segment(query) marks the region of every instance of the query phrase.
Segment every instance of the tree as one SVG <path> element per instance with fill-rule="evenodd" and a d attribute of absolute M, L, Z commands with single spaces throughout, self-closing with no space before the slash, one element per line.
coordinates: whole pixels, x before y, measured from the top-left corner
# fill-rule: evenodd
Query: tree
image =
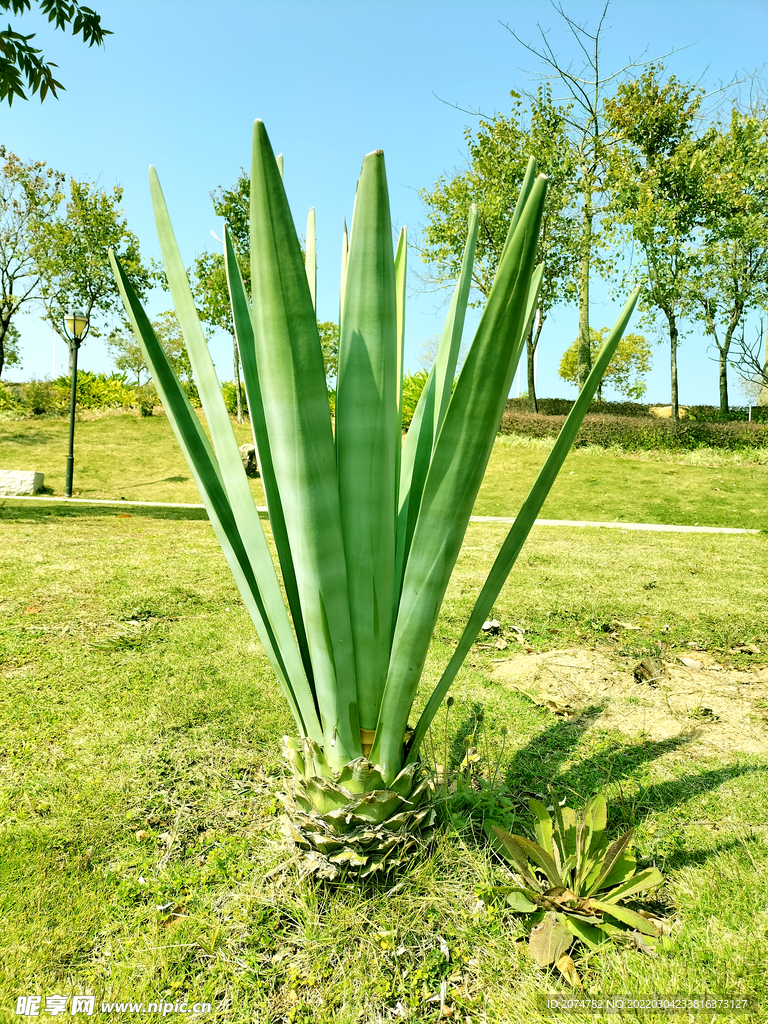
<path fill-rule="evenodd" d="M 126 266 L 130 266 L 135 286 L 142 295 L 156 280 L 156 271 L 142 260 L 136 236 L 130 231 L 119 207 L 123 189 L 101 190 L 96 184 L 70 180 L 70 199 L 63 218 L 39 221 L 35 224 L 33 251 L 36 268 L 40 278 L 39 297 L 47 318 L 58 335 L 67 341 L 70 352 L 70 375 L 72 371 L 75 344 L 65 329 L 65 315 L 74 308 L 88 317 L 88 326 L 82 340 L 89 335 L 100 336 L 116 318 L 122 323 L 122 310 L 119 294 L 109 265 L 107 251 L 112 247 Z"/>
<path fill-rule="evenodd" d="M 63 196 L 60 190 L 65 177 L 39 161 L 24 162 L 0 145 L 0 158 L 3 162 L 0 168 L 0 373 L 11 361 L 12 341 L 18 341 L 18 332 L 11 322 L 22 308 L 34 300 L 39 280 L 39 274 L 34 255 L 34 239 L 37 225 L 52 218 Z"/>
<path fill-rule="evenodd" d="M 192 379 L 192 369 L 176 314 L 171 310 L 161 314 L 151 323 L 160 344 L 177 376 L 187 385 Z M 111 332 L 107 339 L 107 346 L 113 357 L 113 361 L 117 370 L 132 374 L 138 386 L 143 386 L 142 376 L 149 378 L 150 372 L 137 339 L 131 330 L 123 324 Z"/>
<path fill-rule="evenodd" d="M 597 398 L 601 401 L 603 384 L 609 383 L 621 394 L 638 402 L 647 390 L 643 375 L 650 370 L 652 355 L 651 344 L 644 336 L 637 334 L 629 334 L 622 338 L 614 354 L 598 387 Z M 559 376 L 567 382 L 579 386 L 578 361 L 579 338 L 578 337 L 564 353 L 559 368 Z M 592 362 L 602 347 L 611 329 L 606 327 L 599 330 L 590 329 L 590 355 Z"/>
<path fill-rule="evenodd" d="M 337 376 L 338 368 L 339 340 L 339 326 L 330 320 L 325 322 L 318 322 L 318 328 L 323 356 L 323 360 L 327 382 L 330 386 Z"/>
<path fill-rule="evenodd" d="M 735 340 L 736 347 L 730 364 L 736 371 L 741 379 L 742 391 L 751 402 L 759 406 L 768 406 L 768 331 L 766 331 L 766 320 L 762 319 L 759 324 L 754 341 L 750 344 L 746 341 L 744 329 Z"/>
<path fill-rule="evenodd" d="M 615 82 L 633 68 L 653 63 L 633 61 L 607 76 L 601 70 L 601 39 L 608 11 L 610 0 L 606 1 L 595 31 L 591 32 L 568 16 L 558 2 L 551 4 L 569 28 L 581 55 L 576 66 L 571 62 L 566 65 L 552 48 L 546 31 L 539 26 L 542 42 L 540 50 L 526 43 L 507 25 L 508 29 L 517 42 L 542 62 L 548 70 L 541 77 L 562 83 L 570 95 L 571 104 L 563 118 L 573 159 L 578 169 L 578 190 L 580 199 L 579 260 L 579 328 L 578 373 L 579 386 L 583 387 L 590 369 L 589 289 L 592 268 L 606 275 L 614 269 L 611 259 L 601 259 L 597 249 L 606 238 L 596 231 L 599 220 L 610 208 L 610 197 L 606 189 L 609 156 L 612 143 L 611 130 L 604 113 L 604 101 Z"/>
<path fill-rule="evenodd" d="M 20 335 L 18 330 L 14 324 L 10 324 L 6 333 L 4 349 L 5 361 L 4 365 L 8 367 L 20 365 L 21 359 L 19 349 Z"/>
<path fill-rule="evenodd" d="M 57 89 L 64 89 L 63 85 L 53 77 L 52 69 L 58 66 L 54 63 L 45 61 L 40 50 L 30 45 L 36 34 L 22 35 L 9 25 L 5 31 L 0 31 L 0 101 L 7 99 L 10 107 L 15 96 L 26 99 L 25 86 L 31 90 L 31 96 L 38 92 L 42 103 L 49 91 L 57 98 Z M 69 25 L 74 36 L 80 35 L 88 45 L 103 45 L 104 36 L 112 33 L 102 27 L 100 15 L 75 0 L 34 0 L 40 10 L 54 26 L 64 32 Z M 20 15 L 31 10 L 31 0 L 0 0 L 0 10 L 5 11 L 11 10 L 14 15 Z"/>
<path fill-rule="evenodd" d="M 768 303 L 768 121 L 763 110 L 743 112 L 733 108 L 728 129 L 713 128 L 706 134 L 706 161 L 705 196 L 710 213 L 704 234 L 694 287 L 695 315 L 718 350 L 720 413 L 727 416 L 729 409 L 727 372 L 729 349 L 749 308 L 764 308 Z"/>
<path fill-rule="evenodd" d="M 677 349 L 679 342 L 679 319 L 690 311 L 692 276 L 698 256 L 694 234 L 704 215 L 702 143 L 692 132 L 700 112 L 702 91 L 694 85 L 681 83 L 672 76 L 662 83 L 663 64 L 649 66 L 638 78 L 619 84 L 615 96 L 606 100 L 604 109 L 614 145 L 611 154 L 608 177 L 613 194 L 613 221 L 628 226 L 643 255 L 643 263 L 629 272 L 638 280 L 646 279 L 641 301 L 650 323 L 660 314 L 665 318 L 670 344 L 671 394 L 671 416 L 678 419 Z"/>
<path fill-rule="evenodd" d="M 195 280 L 193 290 L 201 318 L 211 326 L 227 331 L 232 336 L 234 372 L 238 422 L 242 422 L 242 391 L 240 377 L 240 361 L 232 318 L 223 252 L 204 252 L 196 258 L 193 271 Z M 234 243 L 247 294 L 250 295 L 250 240 L 249 236 L 250 214 L 250 177 L 243 169 L 232 187 L 228 189 L 220 188 L 211 193 L 215 215 L 225 221 Z M 338 360 L 338 325 L 331 321 L 317 322 L 328 384 L 336 377 Z"/>
<path fill-rule="evenodd" d="M 536 319 L 527 339 L 528 386 L 532 407 L 536 409 L 533 373 L 535 350 L 551 307 L 574 296 L 579 255 L 575 245 L 577 233 L 572 214 L 574 196 L 575 172 L 565 131 L 565 109 L 554 105 L 548 88 L 540 88 L 526 114 L 520 97 L 514 92 L 512 115 L 496 115 L 492 120 L 481 120 L 477 132 L 464 131 L 469 148 L 469 168 L 450 179 L 440 178 L 433 190 L 420 193 L 429 210 L 421 259 L 437 264 L 436 284 L 451 282 L 459 274 L 466 235 L 467 213 L 472 202 L 478 207 L 479 227 L 472 283 L 484 303 L 493 282 L 508 228 L 530 156 L 535 156 L 540 171 L 550 178 L 537 258 L 545 266 Z"/>

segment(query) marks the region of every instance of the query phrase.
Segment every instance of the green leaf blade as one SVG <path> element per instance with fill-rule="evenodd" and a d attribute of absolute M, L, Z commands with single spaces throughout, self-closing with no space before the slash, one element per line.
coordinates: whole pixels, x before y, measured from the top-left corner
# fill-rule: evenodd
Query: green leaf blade
<path fill-rule="evenodd" d="M 299 243 L 275 159 L 262 121 L 254 122 L 251 182 L 251 226 L 252 317 L 258 370 L 268 434 L 296 575 L 311 657 L 327 756 L 339 767 L 362 754 L 344 550 L 341 529 L 335 452 L 320 341 Z"/>
<path fill-rule="evenodd" d="M 398 324 L 395 273 L 388 195 L 383 154 L 377 151 L 365 157 L 358 187 L 348 261 L 340 340 L 336 409 L 336 453 L 343 539 L 348 575 L 349 600 L 358 687 L 360 728 L 375 729 L 388 666 L 391 639 L 395 549 L 396 457 L 398 436 L 397 381 Z"/>
<path fill-rule="evenodd" d="M 529 204 L 497 273 L 497 277 L 451 401 L 432 457 L 405 572 L 381 719 L 391 731 L 387 738 L 377 736 L 373 751 L 386 774 L 399 768 L 395 733 L 403 734 L 425 660 L 435 622 L 487 464 L 520 353 L 520 340 L 546 190 L 546 177 L 536 181 L 529 198 Z"/>
<path fill-rule="evenodd" d="M 197 485 L 215 532 L 234 577 L 239 590 L 282 688 L 301 734 L 316 740 L 322 735 L 311 691 L 298 658 L 292 658 L 295 645 L 265 540 L 266 560 L 259 566 L 261 579 L 256 578 L 251 554 L 245 548 L 223 483 L 221 471 L 209 442 L 184 390 L 181 386 L 123 269 L 115 255 L 110 251 L 110 261 L 129 320 L 141 347 L 174 432 Z"/>
<path fill-rule="evenodd" d="M 602 377 L 634 310 L 641 289 L 637 288 L 630 296 L 596 361 L 587 381 L 571 411 L 549 456 L 500 550 L 489 575 L 479 595 L 455 652 L 427 704 L 417 724 L 409 752 L 409 760 L 415 758 L 422 741 L 435 715 L 491 609 L 507 578 L 569 451 Z"/>

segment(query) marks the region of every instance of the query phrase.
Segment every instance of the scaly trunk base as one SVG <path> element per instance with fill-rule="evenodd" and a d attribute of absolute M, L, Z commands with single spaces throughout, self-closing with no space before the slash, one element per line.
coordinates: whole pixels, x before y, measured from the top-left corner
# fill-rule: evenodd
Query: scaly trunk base
<path fill-rule="evenodd" d="M 319 747 L 313 741 L 283 737 L 283 753 L 289 768 L 286 791 L 279 796 L 287 812 L 282 821 L 282 833 L 298 858 L 302 872 L 326 880 L 350 879 L 361 880 L 375 875 L 384 876 L 405 865 L 426 848 L 434 833 L 435 809 L 435 791 L 418 763 L 406 766 L 388 788 L 377 769 L 364 756 L 352 761 L 338 773 L 329 768 Z"/>

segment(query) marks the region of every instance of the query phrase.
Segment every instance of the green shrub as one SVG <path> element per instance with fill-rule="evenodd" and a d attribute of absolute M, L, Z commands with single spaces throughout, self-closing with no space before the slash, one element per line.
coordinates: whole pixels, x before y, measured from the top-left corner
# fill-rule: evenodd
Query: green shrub
<path fill-rule="evenodd" d="M 154 406 L 161 404 L 155 388 L 151 381 L 142 385 L 136 385 L 132 388 L 133 398 L 132 404 L 138 405 L 141 417 L 148 417 L 153 415 Z"/>
<path fill-rule="evenodd" d="M 744 422 L 749 420 L 749 407 L 730 407 L 728 417 L 722 417 L 718 406 L 688 406 L 688 417 L 700 422 Z M 751 421 L 756 422 L 768 422 L 768 406 L 751 406 Z"/>
<path fill-rule="evenodd" d="M 236 415 L 237 409 L 237 398 L 236 387 L 234 381 L 221 381 L 221 388 L 227 410 L 232 415 Z M 245 388 L 241 384 L 241 388 L 242 410 L 244 414 L 248 412 Z"/>
<path fill-rule="evenodd" d="M 597 413 L 637 417 L 648 414 L 650 405 L 632 401 L 616 402 L 600 401 L 594 400 L 590 407 L 590 414 Z M 547 398 L 537 398 L 538 412 L 545 415 L 567 416 L 575 403 L 575 399 Z M 529 409 L 527 394 L 518 398 L 508 399 L 506 405 L 506 411 L 528 413 Z"/>
<path fill-rule="evenodd" d="M 680 449 L 689 450 L 702 447 L 735 450 L 763 448 L 768 444 L 768 424 L 736 422 L 707 422 L 688 419 L 677 422 L 652 416 L 632 417 L 619 415 L 591 414 L 584 419 L 573 446 L 598 445 L 604 447 L 616 445 L 631 451 L 656 449 L 671 450 Z M 501 418 L 500 433 L 537 437 L 556 437 L 564 421 L 564 416 L 512 412 L 508 409 Z"/>
<path fill-rule="evenodd" d="M 77 375 L 77 406 L 85 409 L 110 408 L 133 405 L 133 388 L 128 382 L 124 373 L 105 374 L 88 371 L 79 371 Z M 62 412 L 69 407 L 71 391 L 71 378 L 67 376 L 59 376 L 52 383 L 56 398 L 56 403 Z"/>
<path fill-rule="evenodd" d="M 427 382 L 428 374 L 427 370 L 420 370 L 413 373 L 405 374 L 403 378 L 402 415 L 402 426 L 404 430 L 409 427 L 421 394 Z"/>
<path fill-rule="evenodd" d="M 62 412 L 58 400 L 58 395 L 52 381 L 33 379 L 22 386 L 22 399 L 21 404 L 25 412 L 34 415 L 41 415 Z"/>
<path fill-rule="evenodd" d="M 17 409 L 20 403 L 20 397 L 18 392 L 18 388 L 10 387 L 4 382 L 0 381 L 0 410 L 4 411 Z"/>

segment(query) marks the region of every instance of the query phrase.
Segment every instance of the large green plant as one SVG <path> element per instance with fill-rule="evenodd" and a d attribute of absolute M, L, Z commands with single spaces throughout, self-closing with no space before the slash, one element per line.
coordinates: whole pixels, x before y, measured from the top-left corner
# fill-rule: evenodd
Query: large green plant
<path fill-rule="evenodd" d="M 375 151 L 364 158 L 348 246 L 344 246 L 338 376 L 334 437 L 313 298 L 314 266 L 305 265 L 279 170 L 263 124 L 254 124 L 250 198 L 251 302 L 246 295 L 229 232 L 225 233 L 225 257 L 234 321 L 272 531 L 287 599 L 286 605 L 248 484 L 155 170 L 150 170 L 151 193 L 168 281 L 212 439 L 211 445 L 173 372 L 118 258 L 111 259 L 128 315 L 236 581 L 293 714 L 301 743 L 287 746 L 305 798 L 306 779 L 326 780 L 309 786 L 311 806 L 328 817 L 328 785 L 341 787 L 326 828 L 348 833 L 362 801 L 372 804 L 372 791 L 390 794 L 376 805 L 395 817 L 408 805 L 413 769 L 423 737 L 494 601 L 553 482 L 635 304 L 633 294 L 601 352 L 587 384 L 501 550 L 449 665 L 411 733 L 408 724 L 432 633 L 490 453 L 536 301 L 542 271 L 533 265 L 547 184 L 530 163 L 491 293 L 455 389 L 451 392 L 468 298 L 478 218 L 472 209 L 463 264 L 436 359 L 401 451 L 402 367 L 406 249 L 404 232 L 394 254 L 383 153 Z M 354 786 L 344 784 L 350 763 L 358 766 Z"/>

